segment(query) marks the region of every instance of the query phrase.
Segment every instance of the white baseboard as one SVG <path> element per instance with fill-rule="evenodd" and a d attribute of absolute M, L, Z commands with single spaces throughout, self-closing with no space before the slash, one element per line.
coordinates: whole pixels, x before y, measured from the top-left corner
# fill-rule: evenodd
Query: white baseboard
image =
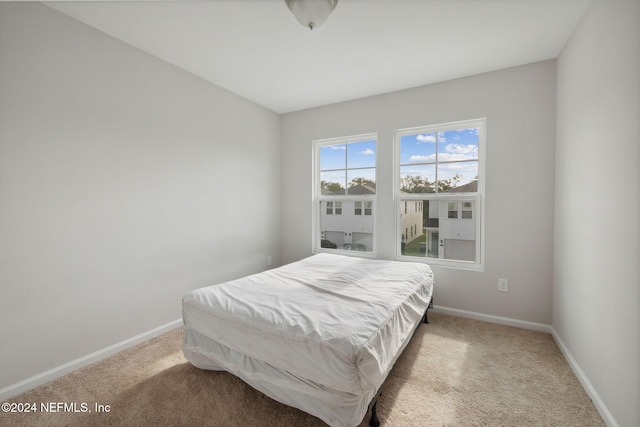
<path fill-rule="evenodd" d="M 598 394 L 593 386 L 572 355 L 555 329 L 552 326 L 552 336 L 560 349 L 565 359 L 570 366 L 591 400 L 594 406 L 608 427 L 619 427 L 619 425 L 614 418 Z"/>
<path fill-rule="evenodd" d="M 181 318 L 118 343 L 92 353 L 41 373 L 4 388 L 0 389 L 0 401 L 4 401 L 12 397 L 31 389 L 49 382 L 66 374 L 88 365 L 99 361 L 109 356 L 157 336 L 172 329 L 179 327 L 183 323 Z"/>
<path fill-rule="evenodd" d="M 482 321 L 527 329 L 552 334 L 552 329 L 551 325 L 526 321 L 510 318 L 491 315 L 475 312 L 434 305 L 434 312 L 452 315 L 453 316 L 469 318 Z"/>
<path fill-rule="evenodd" d="M 162 334 L 181 325 L 182 319 L 177 320 L 92 353 L 4 388 L 0 390 L 0 401 L 4 401 L 28 390 L 51 381 L 73 371 L 101 360 L 116 353 Z M 609 427 L 620 427 L 617 423 L 587 377 L 579 366 L 554 328 L 550 325 L 497 316 L 434 305 L 434 312 L 510 326 L 542 332 L 550 333 L 554 339 L 566 360 L 592 401 L 596 409 Z"/>

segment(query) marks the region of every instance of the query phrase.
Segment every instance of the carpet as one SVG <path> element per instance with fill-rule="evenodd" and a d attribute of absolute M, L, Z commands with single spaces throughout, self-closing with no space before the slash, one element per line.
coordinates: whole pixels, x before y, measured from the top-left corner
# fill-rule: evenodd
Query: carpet
<path fill-rule="evenodd" d="M 430 324 L 421 324 L 385 384 L 377 408 L 382 426 L 605 426 L 579 382 L 549 334 L 430 312 Z M 28 413 L 0 413 L 0 426 L 210 426 L 233 427 L 272 426 L 321 427 L 327 425 L 315 417 L 275 401 L 255 390 L 231 374 L 201 370 L 189 364 L 181 353 L 182 329 L 178 328 L 162 335 L 10 399 L 15 405 L 35 405 L 36 411 Z M 359 427 L 368 426 L 368 413 Z"/>

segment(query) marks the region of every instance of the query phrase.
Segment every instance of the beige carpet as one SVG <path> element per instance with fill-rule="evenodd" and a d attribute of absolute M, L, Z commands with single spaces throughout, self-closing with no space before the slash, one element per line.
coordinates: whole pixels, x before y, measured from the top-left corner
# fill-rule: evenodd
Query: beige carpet
<path fill-rule="evenodd" d="M 430 324 L 421 324 L 385 385 L 378 406 L 378 414 L 383 426 L 605 426 L 551 336 L 546 334 L 430 312 Z M 326 426 L 320 420 L 268 398 L 228 373 L 204 371 L 191 366 L 181 354 L 181 330 L 177 329 L 14 398 L 10 402 L 37 403 L 38 413 L 0 413 L 0 426 L 262 426 Z M 44 402 L 76 403 L 78 412 L 88 408 L 92 413 L 40 413 L 40 405 Z M 95 404 L 109 406 L 110 412 L 95 412 Z M 368 425 L 368 414 L 361 426 Z"/>

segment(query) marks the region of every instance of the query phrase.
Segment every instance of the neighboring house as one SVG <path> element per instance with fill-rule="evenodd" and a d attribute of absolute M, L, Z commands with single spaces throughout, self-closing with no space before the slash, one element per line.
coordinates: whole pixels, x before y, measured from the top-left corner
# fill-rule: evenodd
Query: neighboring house
<path fill-rule="evenodd" d="M 320 238 L 337 245 L 338 249 L 344 248 L 345 243 L 350 248 L 358 248 L 358 250 L 373 251 L 373 201 L 362 198 L 351 198 L 348 196 L 357 196 L 375 195 L 376 191 L 375 184 L 366 184 L 349 187 L 349 195 L 345 197 L 344 190 L 334 192 L 322 191 L 322 195 L 330 195 L 343 196 L 332 200 L 323 200 L 320 205 Z"/>
<path fill-rule="evenodd" d="M 428 256 L 446 259 L 453 259 L 467 261 L 474 261 L 476 254 L 475 238 L 476 234 L 476 214 L 474 201 L 460 200 L 452 201 L 430 200 L 425 202 L 429 204 L 428 211 L 429 215 L 424 229 L 427 236 L 426 243 L 428 250 Z"/>
<path fill-rule="evenodd" d="M 424 234 L 424 201 L 412 200 L 403 200 L 400 204 L 401 232 L 402 232 L 401 240 L 403 248 L 405 246 Z"/>
<path fill-rule="evenodd" d="M 405 200 L 400 203 L 403 248 L 425 234 L 424 243 L 420 243 L 420 252 L 429 257 L 472 261 L 475 259 L 476 219 L 477 214 L 475 202 L 471 200 Z M 477 180 L 443 192 L 449 193 L 477 193 Z M 430 195 L 425 194 L 426 198 Z"/>
<path fill-rule="evenodd" d="M 426 236 L 423 242 L 418 243 L 419 255 L 437 258 L 465 260 L 475 260 L 476 215 L 474 202 L 462 200 L 451 201 L 435 200 L 426 200 L 429 195 L 425 194 L 425 200 L 404 200 L 400 201 L 400 213 L 402 234 L 401 241 L 402 249 L 422 236 Z M 346 196 L 344 189 L 334 192 L 322 190 L 323 196 L 339 196 L 333 200 L 325 199 L 320 202 L 320 239 L 329 241 L 325 245 L 335 244 L 339 250 L 344 247 L 372 252 L 374 227 L 373 216 L 373 201 L 358 196 L 376 195 L 375 184 L 351 186 Z M 477 189 L 477 180 L 447 191 L 451 193 L 474 193 Z"/>
<path fill-rule="evenodd" d="M 473 261 L 476 256 L 476 240 L 477 214 L 475 201 L 471 200 L 461 200 L 457 201 L 440 201 L 437 211 L 434 208 L 433 212 L 438 212 L 439 231 L 431 233 L 438 242 L 439 249 L 437 252 L 437 257 L 447 259 L 454 259 L 466 261 Z M 446 193 L 477 193 L 478 184 L 477 180 L 443 191 Z M 430 248 L 436 243 L 432 241 Z"/>

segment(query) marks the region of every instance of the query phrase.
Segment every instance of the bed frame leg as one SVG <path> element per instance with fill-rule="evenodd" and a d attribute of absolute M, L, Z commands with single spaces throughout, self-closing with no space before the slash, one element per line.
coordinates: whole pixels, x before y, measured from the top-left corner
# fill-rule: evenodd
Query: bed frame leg
<path fill-rule="evenodd" d="M 376 401 L 373 406 L 371 410 L 371 417 L 369 422 L 369 426 L 372 427 L 378 427 L 380 426 L 380 422 L 377 416 L 377 410 L 376 412 L 377 403 Z"/>
<path fill-rule="evenodd" d="M 426 310 L 425 311 L 423 322 L 427 324 L 429 323 L 427 314 L 429 309 L 433 309 L 433 297 L 430 301 L 429 305 L 428 305 Z"/>

